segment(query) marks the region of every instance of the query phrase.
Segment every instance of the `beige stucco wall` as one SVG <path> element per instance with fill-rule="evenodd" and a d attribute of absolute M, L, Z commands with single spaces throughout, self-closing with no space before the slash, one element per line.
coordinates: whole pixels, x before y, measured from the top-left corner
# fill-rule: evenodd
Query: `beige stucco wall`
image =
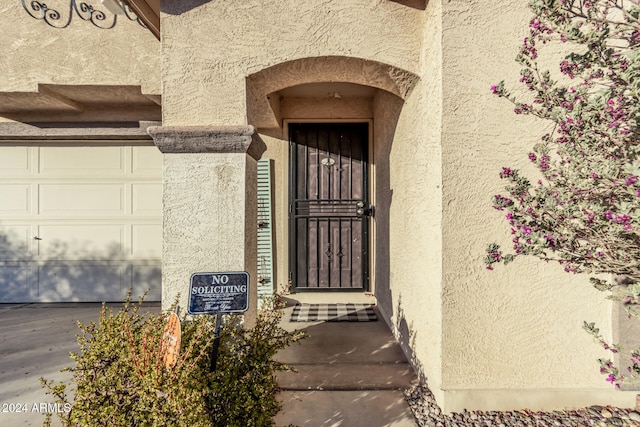
<path fill-rule="evenodd" d="M 245 93 L 247 76 L 274 65 L 300 58 L 332 55 L 371 59 L 412 71 L 419 70 L 420 26 L 422 15 L 420 10 L 385 0 L 325 1 L 303 0 L 295 2 L 295 7 L 284 8 L 282 3 L 263 0 L 243 1 L 242 7 L 226 2 L 208 2 L 179 14 L 169 5 L 163 8 L 162 25 L 164 90 L 163 109 L 163 122 L 169 125 L 190 125 L 200 123 L 219 125 L 244 124 L 247 119 L 246 97 L 237 95 Z"/>
<path fill-rule="evenodd" d="M 442 117 L 443 229 L 443 341 L 442 388 L 445 393 L 444 405 L 447 410 L 472 406 L 503 407 L 525 402 L 531 408 L 573 406 L 610 400 L 633 405 L 633 396 L 613 391 L 598 372 L 597 358 L 605 355 L 581 328 L 583 320 L 595 321 L 606 335 L 611 335 L 611 307 L 602 294 L 591 288 L 586 277 L 566 274 L 558 266 L 524 259 L 506 267 L 501 266 L 492 272 L 485 269 L 481 260 L 486 242 L 497 241 L 510 249 L 509 228 L 501 213 L 491 208 L 491 196 L 503 190 L 498 176 L 501 166 L 521 167 L 530 171 L 526 154 L 545 130 L 544 123 L 515 116 L 509 103 L 490 94 L 489 86 L 505 79 L 515 86 L 520 68 L 513 61 L 520 41 L 526 33 L 529 16 L 525 0 L 493 1 L 493 7 L 481 0 L 458 2 L 446 2 L 443 7 L 443 113 Z"/>
<path fill-rule="evenodd" d="M 256 251 L 245 250 L 245 246 L 256 248 L 257 230 L 257 199 L 246 196 L 257 192 L 256 160 L 243 153 L 165 153 L 163 157 L 163 281 L 162 290 L 163 308 L 167 309 L 177 300 L 184 313 L 188 306 L 188 286 L 192 274 L 198 272 L 238 272 L 245 271 L 249 274 L 251 287 L 255 288 L 257 276 L 257 266 Z M 256 292 L 254 288 L 250 294 L 249 316 L 254 317 L 257 304 L 255 297 Z"/>
<path fill-rule="evenodd" d="M 422 377 L 426 380 L 438 401 L 444 401 L 441 390 L 443 354 L 442 349 L 442 214 L 441 140 L 442 81 L 441 3 L 432 1 L 423 13 L 423 27 L 420 33 L 422 47 L 415 54 L 420 63 L 421 79 L 403 105 L 393 129 L 385 129 L 392 124 L 385 116 L 391 100 L 386 96 L 377 98 L 376 133 L 376 161 L 377 205 L 376 278 L 376 294 L 403 346 L 412 348 L 408 353 Z M 385 141 L 379 139 L 381 133 L 388 133 L 394 138 L 384 147 Z M 379 207 L 388 207 L 388 217 L 382 217 Z M 380 168 L 386 159 L 389 169 Z M 388 246 L 384 248 L 385 238 Z"/>
<path fill-rule="evenodd" d="M 6 1 L 0 4 L 0 80 L 0 92 L 37 92 L 37 84 L 82 85 L 140 85 L 144 94 L 160 94 L 160 44 L 151 33 L 134 22 L 120 18 L 114 28 L 107 30 L 96 28 L 75 16 L 67 28 L 57 29 L 49 27 L 43 21 L 32 18 L 23 9 L 19 1 Z M 46 2 L 51 7 L 65 2 Z M 64 17 L 68 16 L 67 11 L 60 9 Z"/>

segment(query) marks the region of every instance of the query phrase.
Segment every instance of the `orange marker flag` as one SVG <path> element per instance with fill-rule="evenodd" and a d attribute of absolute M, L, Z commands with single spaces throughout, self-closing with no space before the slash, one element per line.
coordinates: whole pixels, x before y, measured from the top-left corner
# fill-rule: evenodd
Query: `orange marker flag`
<path fill-rule="evenodd" d="M 171 313 L 165 326 L 162 337 L 162 347 L 163 359 L 166 369 L 172 369 L 176 364 L 180 348 L 181 340 L 181 326 L 179 318 L 176 313 Z"/>

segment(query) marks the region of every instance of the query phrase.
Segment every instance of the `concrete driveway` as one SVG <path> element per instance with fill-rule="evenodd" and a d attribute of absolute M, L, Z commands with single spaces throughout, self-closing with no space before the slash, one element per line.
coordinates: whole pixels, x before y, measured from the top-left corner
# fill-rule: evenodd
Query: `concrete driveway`
<path fill-rule="evenodd" d="M 57 381 L 70 377 L 69 373 L 59 373 L 61 369 L 72 366 L 73 362 L 69 357 L 69 353 L 78 350 L 76 335 L 79 331 L 77 321 L 85 323 L 98 320 L 101 307 L 100 303 L 52 303 L 48 304 L 0 304 L 0 426 L 6 427 L 23 426 L 40 426 L 44 419 L 43 411 L 48 410 L 48 405 L 54 402 L 53 397 L 46 394 L 39 381 L 41 377 Z M 160 311 L 160 303 L 144 303 L 144 309 Z M 122 304 L 114 303 L 109 305 L 116 309 Z"/>

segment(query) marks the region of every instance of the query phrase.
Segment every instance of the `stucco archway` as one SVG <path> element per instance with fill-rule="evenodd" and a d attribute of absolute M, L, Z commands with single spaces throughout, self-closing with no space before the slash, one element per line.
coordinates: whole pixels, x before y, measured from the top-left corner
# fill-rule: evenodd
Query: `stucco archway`
<path fill-rule="evenodd" d="M 260 129 L 279 128 L 281 125 L 279 97 L 272 95 L 283 89 L 311 83 L 330 82 L 351 83 L 383 90 L 396 96 L 403 100 L 408 96 L 419 79 L 417 75 L 409 71 L 387 64 L 375 61 L 358 58 L 338 56 L 324 56 L 297 59 L 285 62 L 269 67 L 247 76 L 247 112 L 248 122 Z"/>
<path fill-rule="evenodd" d="M 300 122 L 371 122 L 369 156 L 372 167 L 370 171 L 371 199 L 376 208 L 375 231 L 370 240 L 371 253 L 372 291 L 387 301 L 389 269 L 388 263 L 389 233 L 388 215 L 391 201 L 389 188 L 390 152 L 395 136 L 396 126 L 404 105 L 419 80 L 418 76 L 410 71 L 376 61 L 340 56 L 325 56 L 296 59 L 268 67 L 247 76 L 247 121 L 256 127 L 269 147 L 266 154 L 275 163 L 274 178 L 278 184 L 275 188 L 275 220 L 277 256 L 276 261 L 276 273 L 281 283 L 288 279 L 283 277 L 290 269 L 287 255 L 289 251 L 288 221 L 289 201 L 288 191 L 289 161 L 287 151 L 282 143 L 288 139 L 285 123 Z M 380 278 L 380 286 L 375 286 L 375 276 Z M 337 95 L 334 99 L 332 95 L 334 89 Z"/>

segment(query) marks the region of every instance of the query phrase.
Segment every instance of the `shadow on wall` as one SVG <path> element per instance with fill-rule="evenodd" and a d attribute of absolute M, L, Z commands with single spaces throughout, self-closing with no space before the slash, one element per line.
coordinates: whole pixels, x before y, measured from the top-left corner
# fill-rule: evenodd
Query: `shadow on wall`
<path fill-rule="evenodd" d="M 182 1 L 169 2 L 161 1 L 161 12 L 172 15 L 179 15 L 181 14 L 197 8 L 205 4 L 216 0 L 180 0 Z M 409 7 L 425 11 L 428 0 L 390 0 L 403 5 Z"/>
<path fill-rule="evenodd" d="M 427 385 L 428 383 L 427 376 L 423 366 L 420 361 L 416 356 L 413 350 L 416 345 L 417 333 L 412 321 L 409 325 L 406 319 L 402 305 L 402 297 L 400 294 L 395 312 L 395 319 L 396 337 L 401 347 L 419 379 L 421 384 Z"/>
<path fill-rule="evenodd" d="M 161 12 L 166 13 L 172 15 L 180 15 L 193 9 L 195 9 L 205 4 L 216 0 L 182 0 L 170 2 L 164 1 L 160 2 L 161 4 Z"/>
<path fill-rule="evenodd" d="M 620 349 L 615 353 L 614 358 L 615 363 L 627 378 L 627 381 L 623 382 L 621 386 L 621 390 L 629 390 L 636 391 L 640 390 L 640 377 L 634 377 L 625 373 L 633 371 L 632 361 L 635 350 L 640 348 L 640 319 L 626 311 L 628 310 L 637 313 L 637 305 L 626 303 L 622 301 L 613 301 L 613 310 L 612 314 L 613 324 L 613 339 L 612 341 L 620 345 Z M 623 276 L 618 276 L 614 278 L 616 284 L 630 285 L 628 279 Z"/>
<path fill-rule="evenodd" d="M 427 4 L 429 0 L 391 0 L 391 1 L 410 7 L 421 10 L 425 10 Z"/>
<path fill-rule="evenodd" d="M 380 307 L 389 318 L 393 318 L 393 302 L 391 290 L 391 270 L 390 237 L 391 208 L 393 200 L 393 190 L 391 186 L 391 152 L 397 125 L 403 105 L 402 99 L 384 91 L 378 91 L 374 100 L 374 121 L 376 125 L 374 136 L 375 153 L 374 157 L 375 171 L 375 238 L 375 293 Z"/>
<path fill-rule="evenodd" d="M 0 303 L 47 302 L 87 302 L 122 301 L 130 287 L 133 292 L 134 298 L 148 291 L 146 301 L 159 301 L 161 296 L 161 265 L 159 260 L 133 260 L 126 257 L 118 243 L 109 244 L 105 249 L 95 248 L 86 243 L 74 242 L 70 244 L 62 242 L 52 242 L 47 245 L 46 255 L 38 255 L 37 243 L 30 248 L 24 238 L 20 239 L 16 233 L 0 232 Z"/>
<path fill-rule="evenodd" d="M 376 278 L 375 295 L 381 311 L 386 319 L 393 323 L 391 328 L 407 358 L 423 384 L 427 383 L 426 372 L 414 353 L 416 338 L 416 331 L 413 324 L 407 321 L 402 304 L 402 298 L 399 293 L 395 304 L 393 290 L 402 289 L 402 284 L 392 284 L 392 269 L 393 257 L 390 249 L 392 238 L 392 209 L 394 192 L 391 181 L 391 168 L 400 169 L 403 165 L 392 165 L 391 156 L 397 125 L 404 103 L 400 98 L 380 90 L 374 101 L 374 120 L 377 125 L 374 137 L 375 155 L 375 177 L 376 199 L 375 214 L 376 229 L 375 246 L 376 250 L 375 269 Z"/>

